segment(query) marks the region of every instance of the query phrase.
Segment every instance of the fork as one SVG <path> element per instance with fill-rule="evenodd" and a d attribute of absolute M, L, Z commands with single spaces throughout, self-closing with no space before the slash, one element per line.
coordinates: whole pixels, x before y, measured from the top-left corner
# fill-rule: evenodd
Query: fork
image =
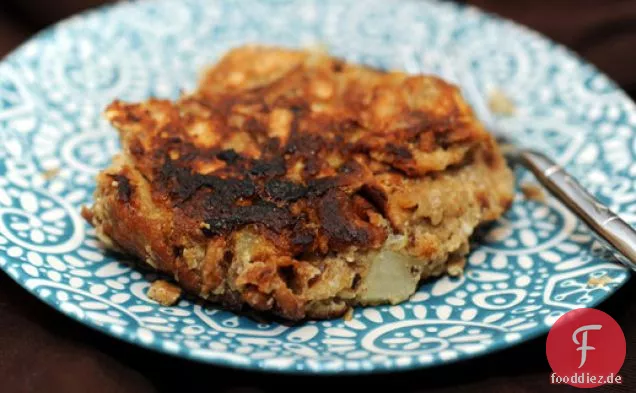
<path fill-rule="evenodd" d="M 471 76 L 456 70 L 455 75 L 459 81 L 462 90 L 469 98 L 476 111 L 502 147 L 507 160 L 511 164 L 521 165 L 532 172 L 538 181 L 554 196 L 585 223 L 596 235 L 597 239 L 609 249 L 619 262 L 636 272 L 636 230 L 606 206 L 599 201 L 562 167 L 543 153 L 516 144 L 497 126 L 497 122 L 475 84 Z"/>
<path fill-rule="evenodd" d="M 615 213 L 599 201 L 591 194 L 563 168 L 544 154 L 527 148 L 516 148 L 505 139 L 495 133 L 499 142 L 513 147 L 505 149 L 505 155 L 509 162 L 519 164 L 530 170 L 541 184 L 584 222 L 597 236 L 598 240 L 604 244 L 622 264 L 631 269 L 636 271 L 636 231 Z"/>

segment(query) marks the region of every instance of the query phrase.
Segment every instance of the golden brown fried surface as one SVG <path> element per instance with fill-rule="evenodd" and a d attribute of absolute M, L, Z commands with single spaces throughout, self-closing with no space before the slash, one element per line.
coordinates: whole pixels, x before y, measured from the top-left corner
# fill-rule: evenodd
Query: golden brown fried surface
<path fill-rule="evenodd" d="M 84 213 L 106 245 L 134 255 L 157 269 L 171 274 L 186 290 L 234 308 L 244 305 L 291 319 L 332 317 L 344 314 L 350 305 L 400 302 L 412 294 L 419 280 L 448 271 L 460 273 L 470 234 L 480 222 L 496 219 L 512 201 L 512 176 L 492 138 L 477 121 L 456 88 L 434 77 L 414 76 L 351 65 L 319 53 L 260 47 L 243 47 L 230 52 L 206 73 L 197 91 L 174 102 L 155 100 L 134 104 L 115 102 L 106 109 L 106 116 L 119 131 L 124 152 L 115 158 L 112 166 L 99 175 L 94 207 Z"/>

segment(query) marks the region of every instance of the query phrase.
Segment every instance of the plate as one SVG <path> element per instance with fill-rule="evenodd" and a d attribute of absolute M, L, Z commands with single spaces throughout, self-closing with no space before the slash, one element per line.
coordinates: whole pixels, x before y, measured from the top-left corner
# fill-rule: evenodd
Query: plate
<path fill-rule="evenodd" d="M 592 192 L 631 223 L 636 223 L 636 172 L 635 105 L 609 79 L 561 47 L 524 28 L 468 7 L 430 1 L 215 1 L 191 0 L 123 3 L 73 17 L 39 34 L 5 59 L 0 66 L 0 267 L 21 285 L 50 306 L 91 327 L 137 345 L 194 360 L 242 368 L 299 373 L 363 373 L 426 367 L 487 354 L 545 333 L 560 315 L 574 308 L 595 306 L 627 281 L 630 274 L 609 255 L 576 218 L 552 198 L 541 204 L 518 195 L 506 217 L 481 232 L 482 242 L 473 246 L 465 275 L 458 279 L 444 278 L 425 284 L 410 301 L 400 305 L 356 309 L 352 319 L 302 323 L 295 326 L 259 322 L 185 298 L 175 307 L 162 307 L 144 295 L 154 276 L 104 252 L 91 229 L 80 217 L 80 206 L 91 203 L 95 175 L 119 149 L 117 135 L 99 115 L 111 99 L 141 100 L 151 96 L 176 98 L 182 88 L 192 89 L 199 71 L 235 45 L 257 42 L 290 46 L 325 45 L 333 54 L 374 66 L 437 74 L 460 84 L 478 112 L 485 116 L 487 97 L 504 92 L 515 105 L 515 115 L 494 117 L 495 126 L 510 133 L 518 140 L 546 152 L 568 168 Z M 531 175 L 519 169 L 518 183 L 533 182 Z M 599 278 L 604 285 L 592 285 Z"/>

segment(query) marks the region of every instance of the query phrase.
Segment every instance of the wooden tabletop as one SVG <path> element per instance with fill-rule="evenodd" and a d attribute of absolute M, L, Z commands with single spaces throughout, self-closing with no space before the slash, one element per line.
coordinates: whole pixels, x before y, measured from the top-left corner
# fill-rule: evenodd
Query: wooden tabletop
<path fill-rule="evenodd" d="M 573 388 L 549 385 L 550 370 L 545 355 L 545 336 L 512 348 L 474 360 L 419 371 L 359 377 L 307 377 L 272 375 L 221 368 L 192 362 L 149 351 L 114 339 L 68 319 L 30 295 L 4 274 L 0 272 L 0 392 L 119 392 L 185 391 L 243 393 L 254 392 L 297 392 L 314 387 L 328 391 L 340 391 L 354 382 L 355 391 L 374 391 L 381 387 L 390 392 L 556 392 L 579 391 Z M 526 24 L 573 48 L 616 80 L 634 96 L 636 92 L 636 56 L 630 55 L 636 47 L 636 0 L 554 0 L 549 2 L 493 0 L 471 0 L 475 4 Z M 53 10 L 48 0 L 1 0 L 0 5 L 0 57 L 38 29 L 60 17 L 101 1 L 97 0 L 58 0 Z M 627 358 L 621 373 L 625 384 L 603 387 L 598 391 L 636 391 L 636 301 L 636 284 L 632 279 L 626 286 L 599 307 L 614 317 L 624 330 L 627 342 Z"/>

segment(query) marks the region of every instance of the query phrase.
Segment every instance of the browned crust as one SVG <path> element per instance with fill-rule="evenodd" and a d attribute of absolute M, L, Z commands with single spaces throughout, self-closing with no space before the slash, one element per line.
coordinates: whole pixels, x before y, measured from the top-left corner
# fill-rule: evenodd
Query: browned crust
<path fill-rule="evenodd" d="M 96 207 L 86 215 L 107 243 L 144 259 L 157 269 L 171 273 L 188 290 L 232 307 L 245 303 L 259 310 L 269 310 L 291 319 L 300 319 L 311 309 L 333 316 L 345 312 L 347 307 L 320 308 L 308 294 L 314 277 L 326 275 L 329 266 L 326 262 L 334 253 L 380 249 L 391 233 L 405 233 L 413 207 L 404 193 L 412 182 L 474 163 L 477 156 L 495 171 L 508 171 L 495 144 L 461 98 L 455 87 L 433 77 L 413 76 L 349 65 L 337 59 L 307 52 L 258 47 L 244 47 L 232 51 L 206 73 L 198 91 L 173 103 L 161 99 L 133 105 L 116 101 L 107 108 L 106 115 L 120 132 L 125 152 L 110 169 L 99 175 Z M 249 264 L 236 269 L 237 243 L 247 231 L 256 237 Z M 495 219 L 505 206 L 511 198 L 503 193 L 499 201 L 485 195 L 483 208 Z M 408 252 L 417 257 L 429 257 L 434 251 L 415 241 Z M 341 286 L 353 286 L 353 274 Z"/>

